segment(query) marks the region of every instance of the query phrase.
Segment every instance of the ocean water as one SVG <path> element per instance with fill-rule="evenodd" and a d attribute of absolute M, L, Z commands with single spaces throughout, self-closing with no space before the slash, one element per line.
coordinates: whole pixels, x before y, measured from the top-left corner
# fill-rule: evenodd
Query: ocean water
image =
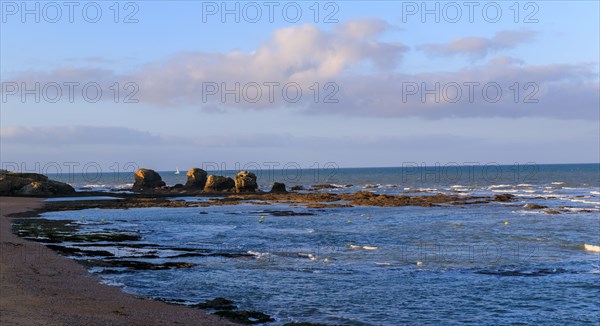
<path fill-rule="evenodd" d="M 510 192 L 518 197 L 515 202 L 445 207 L 364 207 L 312 209 L 284 204 L 114 210 L 93 210 L 45 213 L 45 219 L 71 219 L 82 227 L 80 232 L 126 232 L 140 235 L 145 246 L 109 245 L 101 242 L 84 244 L 85 249 L 109 250 L 120 259 L 154 262 L 189 262 L 196 265 L 183 269 L 128 271 L 108 274 L 104 268 L 91 268 L 104 282 L 142 296 L 194 304 L 222 296 L 234 301 L 240 309 L 261 311 L 275 317 L 274 325 L 297 321 L 353 325 L 452 324 L 597 324 L 600 317 L 600 253 L 585 250 L 584 244 L 600 245 L 600 164 L 537 166 L 536 172 L 528 178 L 516 177 L 510 166 L 502 166 L 502 177 L 492 178 L 475 167 L 472 180 L 438 178 L 432 173 L 424 180 L 418 169 L 339 169 L 334 179 L 316 180 L 311 177 L 287 184 L 333 183 L 344 187 L 321 190 L 329 192 L 365 190 L 374 192 L 425 195 L 439 192 L 487 195 Z M 537 204 L 560 210 L 562 214 L 548 214 L 543 210 L 526 209 L 525 204 Z M 167 183 L 177 183 L 181 175 L 163 174 Z M 105 181 L 102 188 L 108 189 L 122 183 Z M 150 253 L 155 258 L 142 258 Z M 190 196 L 183 200 L 199 200 Z"/>

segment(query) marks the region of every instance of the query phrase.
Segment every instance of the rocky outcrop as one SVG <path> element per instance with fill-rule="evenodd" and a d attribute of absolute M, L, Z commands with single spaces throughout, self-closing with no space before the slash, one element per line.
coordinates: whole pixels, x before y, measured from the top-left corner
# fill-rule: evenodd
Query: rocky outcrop
<path fill-rule="evenodd" d="M 514 200 L 515 196 L 511 194 L 496 194 L 493 196 L 493 200 L 499 202 L 509 202 Z"/>
<path fill-rule="evenodd" d="M 209 192 L 230 190 L 235 188 L 235 184 L 234 180 L 229 177 L 209 175 L 206 182 L 204 190 Z"/>
<path fill-rule="evenodd" d="M 76 192 L 73 187 L 65 183 L 49 179 L 44 175 L 33 173 L 16 173 L 4 170 L 0 170 L 0 195 L 11 195 L 34 196 L 51 196 L 72 194 Z"/>
<path fill-rule="evenodd" d="M 272 193 L 287 193 L 286 187 L 284 183 L 281 183 L 275 182 L 272 187 L 270 191 Z"/>
<path fill-rule="evenodd" d="M 254 173 L 247 171 L 239 171 L 235 176 L 235 186 L 236 192 L 255 192 L 258 187 L 256 175 Z"/>
<path fill-rule="evenodd" d="M 164 182 L 159 174 L 153 170 L 149 169 L 141 168 L 136 171 L 134 175 L 135 182 L 131 190 L 137 191 L 141 191 L 150 189 L 159 188 L 165 186 L 165 182 Z"/>
<path fill-rule="evenodd" d="M 204 189 L 207 181 L 207 173 L 206 171 L 199 168 L 192 168 L 187 172 L 186 177 L 187 175 L 187 181 L 185 185 L 185 188 L 194 189 L 200 189 L 200 190 Z"/>

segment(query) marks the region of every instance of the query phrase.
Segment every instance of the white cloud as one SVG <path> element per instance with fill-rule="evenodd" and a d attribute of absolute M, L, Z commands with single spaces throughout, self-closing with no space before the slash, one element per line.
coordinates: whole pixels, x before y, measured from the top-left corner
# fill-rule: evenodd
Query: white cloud
<path fill-rule="evenodd" d="M 468 55 L 474 59 L 480 59 L 485 57 L 489 54 L 500 51 L 513 48 L 519 44 L 532 41 L 537 33 L 526 30 L 519 31 L 501 31 L 496 33 L 492 38 L 476 37 L 469 37 L 457 38 L 447 43 L 441 44 L 424 44 L 417 46 L 417 49 L 424 51 L 430 55 L 441 56 Z"/>

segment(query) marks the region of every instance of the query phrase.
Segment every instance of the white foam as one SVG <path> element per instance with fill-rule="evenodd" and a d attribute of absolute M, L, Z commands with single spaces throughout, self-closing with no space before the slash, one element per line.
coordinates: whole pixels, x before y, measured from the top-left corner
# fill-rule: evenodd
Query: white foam
<path fill-rule="evenodd" d="M 516 186 L 523 187 L 530 187 L 533 185 L 529 184 L 523 183 L 525 184 L 519 184 Z"/>
<path fill-rule="evenodd" d="M 559 185 L 564 184 L 564 182 L 553 182 L 550 184 Z"/>
<path fill-rule="evenodd" d="M 584 244 L 584 249 L 587 251 L 596 252 L 600 253 L 600 246 L 596 245 L 586 244 Z"/>
<path fill-rule="evenodd" d="M 313 261 L 318 260 L 318 259 L 315 255 L 308 253 L 297 252 L 299 257 L 308 258 Z"/>
<path fill-rule="evenodd" d="M 575 202 L 589 204 L 596 205 L 600 205 L 600 201 L 591 201 L 580 199 L 570 199 L 571 202 Z"/>
<path fill-rule="evenodd" d="M 254 256 L 258 259 L 261 259 L 265 257 L 271 256 L 271 254 L 270 253 L 266 253 L 253 251 L 247 251 L 247 253 Z"/>
<path fill-rule="evenodd" d="M 600 195 L 600 192 L 596 191 L 591 191 L 590 194 L 595 195 Z"/>
<path fill-rule="evenodd" d="M 367 250 L 376 250 L 379 248 L 376 246 L 362 246 L 362 249 Z"/>
<path fill-rule="evenodd" d="M 501 184 L 499 185 L 492 185 L 487 188 L 493 188 L 491 189 L 498 188 L 504 188 L 512 186 L 510 185 Z"/>

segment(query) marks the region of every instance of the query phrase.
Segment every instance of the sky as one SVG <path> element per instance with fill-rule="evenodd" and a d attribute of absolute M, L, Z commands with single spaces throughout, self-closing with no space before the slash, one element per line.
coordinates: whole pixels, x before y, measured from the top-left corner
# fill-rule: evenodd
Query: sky
<path fill-rule="evenodd" d="M 600 14 L 599 1 L 319 1 L 82 1 L 1 1 L 0 43 L 0 151 L 2 166 L 33 171 L 49 164 L 82 168 L 92 163 L 106 170 L 123 169 L 130 163 L 159 170 L 183 169 L 214 163 L 230 168 L 252 164 L 283 167 L 292 163 L 308 169 L 333 163 L 340 167 L 372 167 L 401 166 L 407 162 L 434 164 L 594 163 L 600 161 L 600 97 L 599 92 Z"/>

